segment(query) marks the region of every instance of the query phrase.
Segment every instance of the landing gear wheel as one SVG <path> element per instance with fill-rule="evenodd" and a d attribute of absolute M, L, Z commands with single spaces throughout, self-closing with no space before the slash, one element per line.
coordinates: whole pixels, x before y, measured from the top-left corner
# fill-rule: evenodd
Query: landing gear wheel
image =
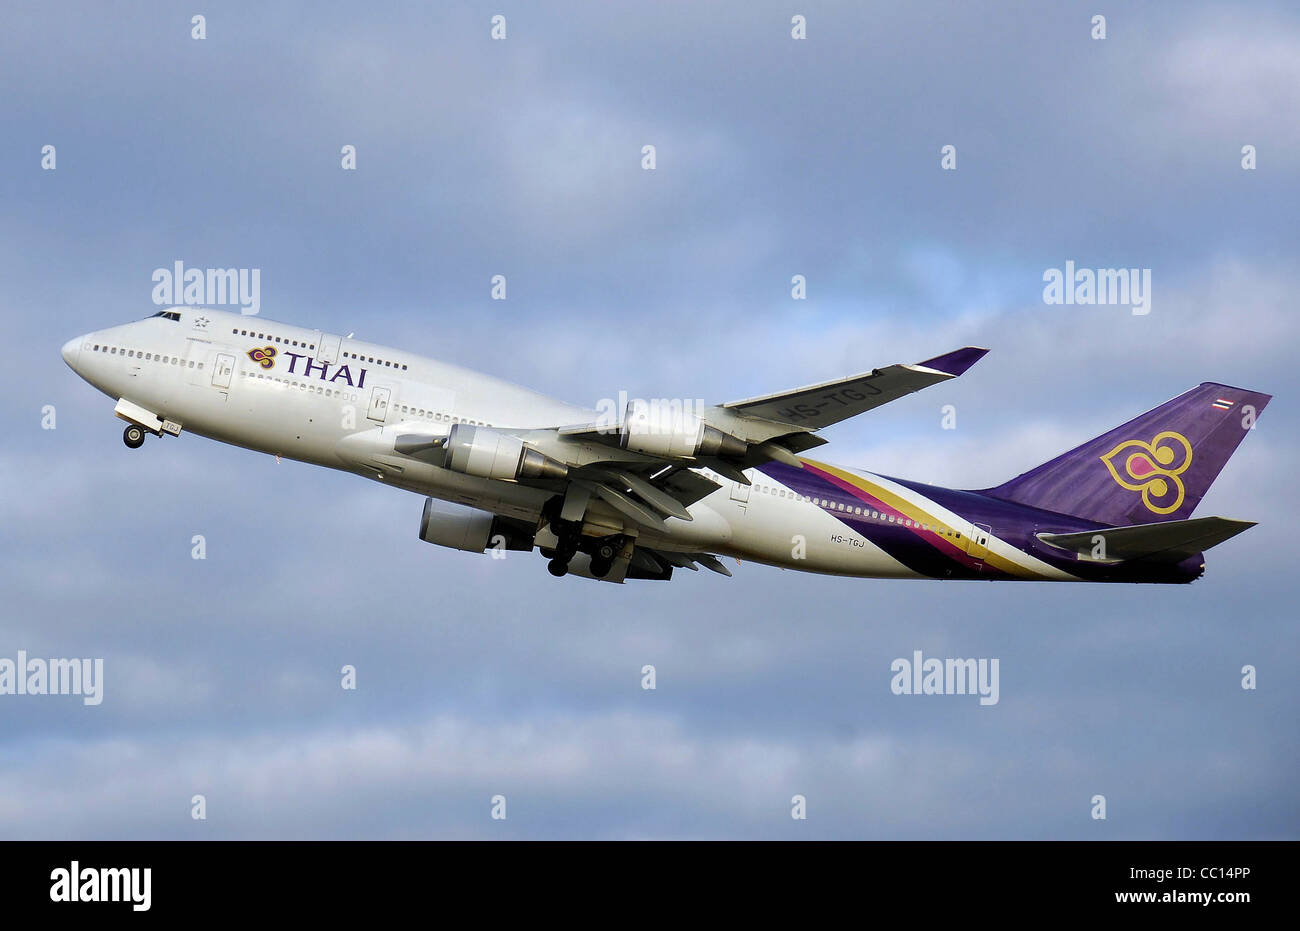
<path fill-rule="evenodd" d="M 549 561 L 547 566 L 549 573 L 556 577 L 562 577 L 567 574 L 568 569 L 567 564 L 567 560 L 562 560 L 559 558 L 554 558 Z"/>
<path fill-rule="evenodd" d="M 608 574 L 612 567 L 612 560 L 606 560 L 598 558 L 593 558 L 590 563 L 590 570 L 593 575 L 598 578 L 602 578 Z"/>
<path fill-rule="evenodd" d="M 126 426 L 123 436 L 123 441 L 128 448 L 135 449 L 142 446 L 145 439 L 145 431 L 140 427 L 134 424 Z"/>
<path fill-rule="evenodd" d="M 597 547 L 593 557 L 593 565 L 597 562 L 612 564 L 618 553 L 618 547 L 609 542 L 602 542 Z"/>

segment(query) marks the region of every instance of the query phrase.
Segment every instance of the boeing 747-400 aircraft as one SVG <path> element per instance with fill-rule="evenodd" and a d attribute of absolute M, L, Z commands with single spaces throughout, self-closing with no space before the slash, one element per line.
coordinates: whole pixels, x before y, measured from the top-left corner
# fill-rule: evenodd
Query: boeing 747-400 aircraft
<path fill-rule="evenodd" d="M 74 372 L 115 401 L 127 447 L 140 448 L 146 436 L 192 433 L 253 450 L 344 470 L 426 496 L 418 534 L 423 541 L 467 551 L 540 549 L 552 572 L 610 581 L 670 578 L 674 569 L 703 567 L 730 576 L 719 556 L 818 573 L 875 578 L 988 579 L 1115 582 L 1190 582 L 1204 572 L 1203 551 L 1254 525 L 1248 521 L 1189 516 L 1270 399 L 1267 394 L 1206 382 L 1125 424 L 995 488 L 954 490 L 832 465 L 800 455 L 826 442 L 816 431 L 967 371 L 987 350 L 970 346 L 912 365 L 898 364 L 795 390 L 712 406 L 635 400 L 611 414 L 564 403 L 495 378 L 401 350 L 255 317 L 186 306 L 72 339 L 61 350 Z"/>

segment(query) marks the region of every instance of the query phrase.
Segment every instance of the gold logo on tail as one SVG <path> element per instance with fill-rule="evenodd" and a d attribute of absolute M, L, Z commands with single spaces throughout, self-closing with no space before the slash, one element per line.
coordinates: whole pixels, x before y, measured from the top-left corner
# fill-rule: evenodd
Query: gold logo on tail
<path fill-rule="evenodd" d="M 1138 440 L 1124 441 L 1100 458 L 1116 482 L 1124 488 L 1141 493 L 1144 505 L 1154 513 L 1163 515 L 1176 511 L 1184 501 L 1185 489 L 1180 476 L 1190 466 L 1193 456 L 1192 446 L 1186 437 L 1174 431 L 1165 431 L 1156 435 L 1150 443 Z M 1116 458 L 1127 449 L 1128 453 L 1123 459 L 1123 474 L 1116 468 Z"/>

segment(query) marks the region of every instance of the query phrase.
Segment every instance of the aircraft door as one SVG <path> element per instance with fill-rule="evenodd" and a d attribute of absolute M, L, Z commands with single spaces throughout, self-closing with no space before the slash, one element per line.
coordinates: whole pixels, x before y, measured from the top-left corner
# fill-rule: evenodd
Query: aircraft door
<path fill-rule="evenodd" d="M 235 361 L 234 356 L 223 353 L 218 353 L 215 359 L 212 375 L 212 385 L 217 388 L 224 389 L 230 389 Z"/>
<path fill-rule="evenodd" d="M 988 556 L 987 544 L 991 535 L 991 525 L 975 523 L 968 528 L 967 551 L 968 555 L 977 560 L 982 561 Z"/>
<path fill-rule="evenodd" d="M 323 363 L 332 364 L 338 361 L 341 340 L 340 336 L 317 331 L 316 342 L 317 347 L 316 360 Z"/>
<path fill-rule="evenodd" d="M 391 394 L 391 389 L 384 387 L 375 387 L 372 391 L 367 417 L 372 420 L 381 423 L 385 422 L 387 416 Z"/>
<path fill-rule="evenodd" d="M 750 491 L 750 486 L 737 482 L 733 482 L 730 496 L 732 500 L 741 504 L 748 503 Z"/>

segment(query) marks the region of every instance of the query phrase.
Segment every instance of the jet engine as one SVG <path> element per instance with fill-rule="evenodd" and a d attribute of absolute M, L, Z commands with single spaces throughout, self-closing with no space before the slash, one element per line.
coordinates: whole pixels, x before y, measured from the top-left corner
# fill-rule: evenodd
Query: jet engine
<path fill-rule="evenodd" d="M 426 499 L 420 525 L 420 539 L 427 542 L 464 551 L 481 553 L 490 548 L 530 552 L 533 547 L 533 535 L 523 523 L 500 517 L 489 512 L 459 504 L 438 501 L 430 497 Z"/>
<path fill-rule="evenodd" d="M 621 436 L 622 448 L 654 456 L 672 458 L 690 458 L 700 456 L 741 458 L 747 453 L 747 444 L 740 439 L 704 423 L 699 416 L 688 410 L 682 402 L 658 399 L 653 401 L 633 400 L 627 404 Z"/>
<path fill-rule="evenodd" d="M 469 475 L 492 479 L 547 479 L 562 480 L 567 477 L 568 468 L 565 464 L 529 447 L 518 437 L 475 425 L 459 423 L 452 426 L 446 445 L 445 468 Z"/>

